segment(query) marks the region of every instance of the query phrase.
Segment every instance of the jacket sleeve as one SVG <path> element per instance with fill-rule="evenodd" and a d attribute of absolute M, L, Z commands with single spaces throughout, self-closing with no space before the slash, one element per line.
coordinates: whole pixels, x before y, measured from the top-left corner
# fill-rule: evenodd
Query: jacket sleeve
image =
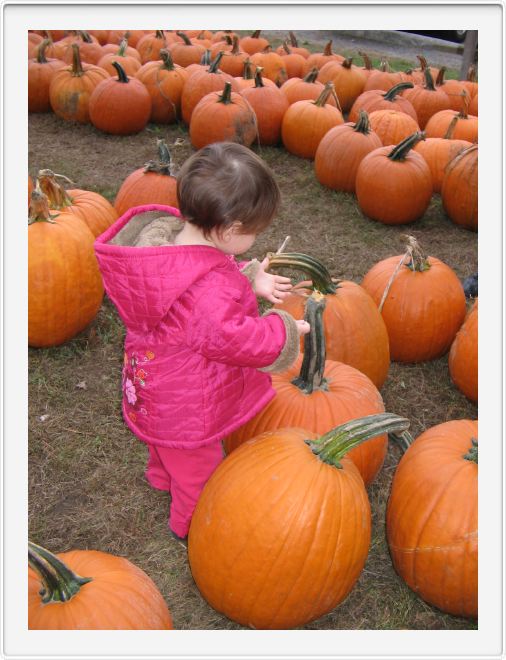
<path fill-rule="evenodd" d="M 210 289 L 196 301 L 187 325 L 187 343 L 194 350 L 209 359 L 236 366 L 260 368 L 269 366 L 276 362 L 280 356 L 287 351 L 287 339 L 292 352 L 293 347 L 291 322 L 295 325 L 295 320 L 290 316 L 288 321 L 280 314 L 268 314 L 261 317 L 246 315 L 240 301 L 241 295 L 239 290 L 228 288 L 216 287 Z M 297 353 L 299 343 L 297 334 Z M 286 331 L 289 324 L 290 330 Z"/>

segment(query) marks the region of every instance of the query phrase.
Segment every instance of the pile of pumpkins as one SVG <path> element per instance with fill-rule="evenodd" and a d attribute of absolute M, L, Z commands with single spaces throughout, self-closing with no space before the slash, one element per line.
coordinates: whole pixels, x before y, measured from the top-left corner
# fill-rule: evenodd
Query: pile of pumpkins
<path fill-rule="evenodd" d="M 63 119 L 92 124 L 99 130 L 118 135 L 140 132 L 149 121 L 164 125 L 180 120 L 188 127 L 191 143 L 196 149 L 222 139 L 246 144 L 276 145 L 280 142 L 295 156 L 314 159 L 316 177 L 325 187 L 356 193 L 358 205 L 367 217 L 386 224 L 407 224 L 423 216 L 434 193 L 441 194 L 444 209 L 454 223 L 472 230 L 477 230 L 478 86 L 472 66 L 467 80 L 444 80 L 445 67 L 434 69 L 419 55 L 420 68 L 404 72 L 391 72 L 385 59 L 377 70 L 364 53 L 364 66 L 353 65 L 353 59 L 333 52 L 330 41 L 321 53 L 312 53 L 298 44 L 294 33 L 275 51 L 259 31 L 242 38 L 231 31 L 71 31 L 68 35 L 29 32 L 28 99 L 31 113 L 52 110 Z"/>

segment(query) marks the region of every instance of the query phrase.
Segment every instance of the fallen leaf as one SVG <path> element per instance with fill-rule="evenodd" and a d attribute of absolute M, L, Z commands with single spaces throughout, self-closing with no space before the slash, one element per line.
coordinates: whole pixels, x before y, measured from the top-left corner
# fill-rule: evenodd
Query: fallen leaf
<path fill-rule="evenodd" d="M 76 387 L 82 389 L 87 389 L 87 385 L 85 381 L 79 381 L 81 382 L 77 383 Z"/>

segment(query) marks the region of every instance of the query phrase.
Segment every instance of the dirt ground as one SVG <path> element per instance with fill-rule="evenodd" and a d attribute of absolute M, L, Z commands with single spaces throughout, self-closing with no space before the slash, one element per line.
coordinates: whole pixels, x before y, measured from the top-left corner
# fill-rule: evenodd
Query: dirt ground
<path fill-rule="evenodd" d="M 150 489 L 143 477 L 147 449 L 128 432 L 120 415 L 123 328 L 114 307 L 106 298 L 99 314 L 87 330 L 66 345 L 50 349 L 29 349 L 29 535 L 32 540 L 56 552 L 74 548 L 93 548 L 124 555 L 151 575 L 172 610 L 176 629 L 238 629 L 242 628 L 210 608 L 200 595 L 192 579 L 184 548 L 167 534 L 168 499 L 164 493 Z M 293 157 L 281 147 L 253 147 L 271 166 L 282 191 L 283 203 L 278 219 L 258 240 L 249 256 L 261 257 L 268 251 L 276 250 L 286 235 L 291 235 L 290 249 L 314 255 L 325 263 L 334 277 L 359 282 L 370 267 L 381 259 L 403 252 L 402 234 L 413 233 L 427 253 L 449 264 L 461 279 L 477 270 L 477 234 L 456 227 L 444 214 L 439 197 L 435 196 L 425 216 L 408 227 L 388 227 L 364 218 L 353 196 L 324 189 L 315 179 L 312 162 Z M 176 168 L 193 152 L 184 126 L 149 126 L 139 134 L 120 138 L 100 133 L 91 126 L 64 122 L 52 114 L 29 116 L 29 172 L 34 175 L 44 167 L 73 179 L 75 187 L 94 190 L 112 201 L 126 175 L 156 156 L 156 138 L 163 137 L 171 148 Z M 473 629 L 478 623 L 447 615 L 425 603 L 406 587 L 393 569 L 385 539 L 384 516 L 391 481 L 401 450 L 391 445 L 381 474 L 369 489 L 373 518 L 372 544 L 365 569 L 347 600 L 325 617 L 306 625 L 304 629 Z M 381 392 L 387 410 L 409 417 L 414 436 L 431 426 L 455 418 L 477 419 L 477 408 L 452 385 L 446 357 L 419 365 L 393 364 Z"/>

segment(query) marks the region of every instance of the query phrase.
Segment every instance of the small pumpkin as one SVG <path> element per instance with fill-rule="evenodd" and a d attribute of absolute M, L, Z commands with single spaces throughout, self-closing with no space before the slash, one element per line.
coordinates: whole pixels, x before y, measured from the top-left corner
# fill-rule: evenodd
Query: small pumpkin
<path fill-rule="evenodd" d="M 465 91 L 461 97 L 462 108 L 458 112 L 454 110 L 443 110 L 436 113 L 430 118 L 426 125 L 425 132 L 427 137 L 444 137 L 452 124 L 452 137 L 474 143 L 478 142 L 478 117 L 468 114 L 469 97 Z"/>
<path fill-rule="evenodd" d="M 478 227 L 478 145 L 473 145 L 459 152 L 447 165 L 443 179 L 441 190 L 441 194 L 444 210 L 454 223 L 472 231 L 477 231 Z"/>
<path fill-rule="evenodd" d="M 306 65 L 303 74 L 305 75 L 315 67 L 319 70 L 327 63 L 330 61 L 342 61 L 346 58 L 338 54 L 337 54 L 332 51 L 332 40 L 330 40 L 325 46 L 322 52 L 312 53 L 306 60 Z"/>
<path fill-rule="evenodd" d="M 353 58 L 345 58 L 342 62 L 329 62 L 323 65 L 320 70 L 317 79 L 324 84 L 329 81 L 333 82 L 335 91 L 340 103 L 343 112 L 348 112 L 357 98 L 363 91 L 367 76 L 360 67 L 355 66 L 352 62 Z"/>
<path fill-rule="evenodd" d="M 388 331 L 391 359 L 398 362 L 415 363 L 439 358 L 447 352 L 464 320 L 466 312 L 466 303 L 462 284 L 453 270 L 437 258 L 424 255 L 414 237 L 408 237 L 407 251 L 402 255 L 393 256 L 376 263 L 364 276 L 362 286 L 369 294 L 378 306 Z"/>
<path fill-rule="evenodd" d="M 232 91 L 232 82 L 225 81 L 223 92 L 212 92 L 203 97 L 193 110 L 189 128 L 190 139 L 193 146 L 198 149 L 214 142 L 225 141 L 235 142 L 248 147 L 254 142 L 258 134 L 256 114 L 246 99 L 240 94 Z"/>
<path fill-rule="evenodd" d="M 422 133 L 416 132 L 394 147 L 384 146 L 372 151 L 363 158 L 358 167 L 355 183 L 355 187 L 358 205 L 363 213 L 372 220 L 392 225 L 406 224 L 415 221 L 423 215 L 428 207 L 432 196 L 433 188 L 431 172 L 423 156 L 413 151 L 413 146 L 424 137 Z"/>
<path fill-rule="evenodd" d="M 241 92 L 242 96 L 248 101 L 255 113 L 257 122 L 258 134 L 258 144 L 273 145 L 279 143 L 281 136 L 281 126 L 284 115 L 289 106 L 289 104 L 285 96 L 275 84 L 270 85 L 265 85 L 262 75 L 262 71 L 261 67 L 257 67 L 255 77 L 255 86 L 244 88 Z"/>
<path fill-rule="evenodd" d="M 151 160 L 142 167 L 135 170 L 122 182 L 115 198 L 114 207 L 118 216 L 121 216 L 130 208 L 147 204 L 159 204 L 179 208 L 176 189 L 176 180 L 172 173 L 172 167 L 171 156 L 166 142 L 159 138 L 157 142 L 158 152 L 158 161 Z"/>
<path fill-rule="evenodd" d="M 156 30 L 155 32 L 151 32 L 146 34 L 140 38 L 135 46 L 140 55 L 142 64 L 144 64 L 149 61 L 155 61 L 160 60 L 160 49 L 167 49 L 169 45 L 164 30 Z"/>
<path fill-rule="evenodd" d="M 403 82 L 409 82 L 408 78 L 404 73 L 392 71 L 386 59 L 382 58 L 379 70 L 373 70 L 368 76 L 364 88 L 364 93 L 369 91 L 378 90 L 385 92 L 391 90 L 393 86 Z"/>
<path fill-rule="evenodd" d="M 173 62 L 181 67 L 185 67 L 193 63 L 198 64 L 206 49 L 203 45 L 194 42 L 187 36 L 185 32 L 179 31 L 175 34 L 182 38 L 182 42 L 175 42 L 169 45 L 168 49 L 171 54 Z"/>
<path fill-rule="evenodd" d="M 395 145 L 411 135 L 415 132 L 420 130 L 418 123 L 411 116 L 406 113 L 391 109 L 383 109 L 381 110 L 373 110 L 369 115 L 369 119 L 372 130 L 377 134 L 384 146 Z"/>
<path fill-rule="evenodd" d="M 115 60 L 111 65 L 117 70 L 117 77 L 112 77 L 97 85 L 90 97 L 89 104 L 90 122 L 99 130 L 116 135 L 126 135 L 140 132 L 148 123 L 151 113 L 151 96 L 142 82 L 134 77 L 128 77 L 119 63 Z M 124 112 L 127 107 L 129 112 Z"/>
<path fill-rule="evenodd" d="M 305 68 L 305 58 L 291 49 L 286 40 L 283 44 L 282 51 L 279 50 L 275 51 L 282 57 L 287 73 L 288 79 L 296 77 L 301 77 Z"/>
<path fill-rule="evenodd" d="M 262 51 L 266 48 L 270 46 L 270 44 L 268 40 L 260 36 L 262 30 L 255 30 L 252 34 L 241 39 L 239 43 L 242 50 L 250 55 L 254 55 L 254 54 Z"/>
<path fill-rule="evenodd" d="M 369 549 L 371 524 L 369 503 L 362 479 L 345 452 L 363 439 L 406 428 L 409 421 L 385 413 L 342 425 L 320 437 L 307 430 L 293 428 L 267 432 L 245 443 L 220 464 L 203 489 L 192 518 L 188 539 L 188 557 L 193 577 L 201 594 L 213 608 L 245 626 L 257 629 L 287 629 L 302 625 L 334 609 L 350 592 L 363 569 Z"/>
<path fill-rule="evenodd" d="M 433 77 L 432 77 L 430 68 L 426 67 L 424 71 L 424 78 L 425 82 L 423 86 L 415 85 L 414 89 L 406 90 L 403 95 L 409 100 L 415 109 L 418 119 L 418 123 L 421 129 L 425 128 L 429 120 L 433 115 L 442 110 L 447 110 L 451 108 L 450 100 L 445 92 L 435 86 Z"/>
<path fill-rule="evenodd" d="M 101 59 L 103 55 L 102 48 L 97 39 L 85 31 L 76 31 L 75 36 L 71 37 L 67 47 L 63 52 L 62 56 L 62 60 L 70 64 L 73 60 L 73 53 L 72 44 L 77 43 L 79 47 L 80 56 L 83 63 L 98 65 L 99 60 Z"/>
<path fill-rule="evenodd" d="M 296 35 L 293 31 L 289 31 L 290 46 L 292 51 L 302 56 L 306 59 L 311 55 L 310 51 L 306 48 L 299 45 Z"/>
<path fill-rule="evenodd" d="M 120 44 L 118 48 L 113 52 L 103 54 L 99 60 L 98 65 L 107 71 L 112 76 L 116 76 L 116 71 L 113 65 L 113 61 L 118 61 L 121 65 L 124 71 L 127 76 L 134 76 L 141 67 L 140 57 L 137 57 L 127 54 L 128 41 L 125 38 Z"/>
<path fill-rule="evenodd" d="M 315 101 L 320 95 L 324 89 L 324 85 L 317 80 L 318 73 L 318 69 L 315 67 L 305 75 L 302 79 L 298 77 L 290 78 L 280 87 L 281 91 L 285 94 L 290 105 L 298 101 L 305 100 L 311 100 Z M 337 107 L 336 100 L 332 94 L 327 99 L 326 103 Z"/>
<path fill-rule="evenodd" d="M 151 107 L 150 122 L 166 124 L 174 123 L 181 115 L 181 103 L 182 91 L 189 74 L 186 69 L 173 63 L 170 52 L 165 49 L 160 49 L 160 55 L 161 61 L 150 61 L 140 67 L 135 76 L 146 88 L 151 98 Z"/>
<path fill-rule="evenodd" d="M 452 380 L 456 386 L 467 398 L 476 403 L 478 402 L 478 299 L 476 299 L 464 322 L 458 332 L 452 344 L 449 354 L 448 362 L 450 375 Z"/>
<path fill-rule="evenodd" d="M 280 56 L 268 46 L 267 48 L 259 52 L 255 53 L 250 57 L 252 64 L 262 67 L 264 71 L 264 76 L 276 83 L 276 85 L 281 86 L 288 78 L 287 72 L 283 58 Z"/>
<path fill-rule="evenodd" d="M 50 40 L 44 39 L 37 48 L 37 55 L 28 62 L 28 112 L 47 112 L 51 109 L 49 97 L 49 86 L 54 72 L 66 66 L 65 62 L 54 58 L 47 58 L 45 52 Z"/>
<path fill-rule="evenodd" d="M 240 49 L 239 45 L 239 41 L 237 37 L 234 37 L 232 41 L 232 49 L 224 53 L 220 63 L 220 69 L 224 72 L 235 77 L 239 77 L 243 74 L 245 61 L 250 58 L 249 57 L 248 53 Z"/>
<path fill-rule="evenodd" d="M 375 111 L 387 109 L 407 113 L 417 124 L 417 115 L 411 103 L 400 94 L 405 90 L 413 87 L 413 83 L 409 82 L 402 82 L 396 84 L 386 92 L 379 90 L 371 90 L 363 92 L 355 101 L 350 110 L 348 117 L 348 122 L 357 121 L 360 110 L 364 110 L 370 114 Z"/>
<path fill-rule="evenodd" d="M 170 612 L 161 594 L 152 580 L 146 573 L 125 558 L 94 550 L 73 550 L 55 555 L 39 545 L 28 542 L 28 629 L 33 630 L 173 630 L 173 624 Z"/>
<path fill-rule="evenodd" d="M 444 76 L 446 68 L 442 67 L 440 70 L 435 82 L 436 87 L 446 93 L 450 102 L 450 110 L 460 111 L 462 107 L 462 98 L 463 94 L 470 100 L 471 96 L 463 81 L 452 79 L 444 80 Z"/>
<path fill-rule="evenodd" d="M 477 617 L 478 611 L 478 421 L 462 419 L 448 421 L 430 428 L 417 437 L 401 458 L 393 479 L 386 515 L 387 540 L 395 569 L 408 586 L 427 602 L 454 616 Z"/>

